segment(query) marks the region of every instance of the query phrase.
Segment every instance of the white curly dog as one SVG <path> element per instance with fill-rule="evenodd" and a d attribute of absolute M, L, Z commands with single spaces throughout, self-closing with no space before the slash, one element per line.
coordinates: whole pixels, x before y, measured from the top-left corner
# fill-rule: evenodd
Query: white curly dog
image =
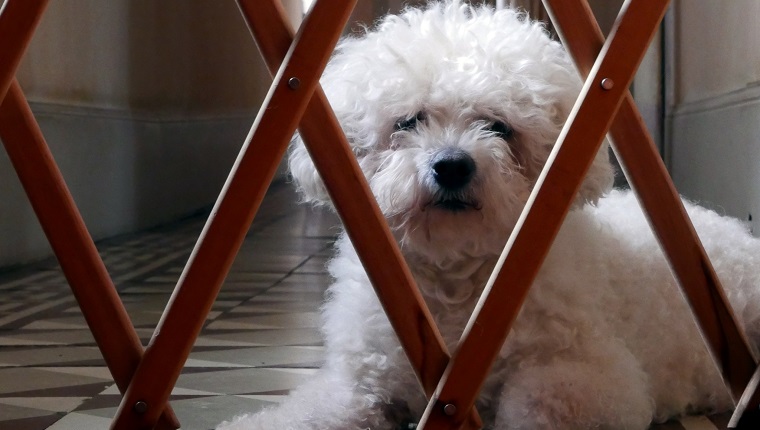
<path fill-rule="evenodd" d="M 455 351 L 460 335 L 574 103 L 582 82 L 562 46 L 549 38 L 545 28 L 514 11 L 469 6 L 454 0 L 386 17 L 363 36 L 342 40 L 321 81 L 379 204 L 450 349 Z M 684 413 L 729 410 L 733 404 L 645 218 L 631 192 L 610 191 L 613 173 L 606 147 L 600 151 L 484 387 L 477 404 L 487 429 L 645 429 L 650 425 Z M 278 406 L 223 423 L 219 429 L 300 430 L 398 429 L 418 420 L 427 402 L 348 238 L 341 236 L 329 270 L 334 279 L 322 312 L 327 361 L 314 378 L 295 390 Z M 688 210 L 721 279 L 734 309 L 750 338 L 760 339 L 760 244 L 741 223 L 686 202 Z M 296 138 L 290 154 L 290 170 L 306 201 L 329 205 L 328 195 L 300 139 Z"/>

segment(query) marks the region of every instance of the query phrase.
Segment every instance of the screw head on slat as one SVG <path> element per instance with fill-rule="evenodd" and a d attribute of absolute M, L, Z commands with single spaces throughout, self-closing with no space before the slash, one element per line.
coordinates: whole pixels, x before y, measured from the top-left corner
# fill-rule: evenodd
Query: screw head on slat
<path fill-rule="evenodd" d="M 455 415 L 457 411 L 457 407 L 453 404 L 449 403 L 449 404 L 444 405 L 443 410 L 444 414 L 448 416 L 451 416 Z"/>
<path fill-rule="evenodd" d="M 289 88 L 293 90 L 295 90 L 299 88 L 301 83 L 300 81 L 301 80 L 296 77 L 290 77 L 287 83 Z"/>
<path fill-rule="evenodd" d="M 136 413 L 141 415 L 147 412 L 148 408 L 147 402 L 143 401 L 137 401 L 134 406 L 134 410 Z"/>
<path fill-rule="evenodd" d="M 601 87 L 605 90 L 611 90 L 614 86 L 614 82 L 612 79 L 608 78 L 604 78 L 601 82 Z"/>

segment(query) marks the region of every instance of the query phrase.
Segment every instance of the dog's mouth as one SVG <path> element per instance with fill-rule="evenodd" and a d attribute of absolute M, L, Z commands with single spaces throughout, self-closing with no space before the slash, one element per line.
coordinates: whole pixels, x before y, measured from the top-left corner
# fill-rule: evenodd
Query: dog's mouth
<path fill-rule="evenodd" d="M 479 210 L 483 207 L 477 201 L 460 199 L 451 197 L 443 197 L 435 200 L 431 200 L 428 204 L 424 205 L 423 210 L 427 209 L 428 207 L 432 207 L 452 212 L 461 212 L 471 210 Z"/>

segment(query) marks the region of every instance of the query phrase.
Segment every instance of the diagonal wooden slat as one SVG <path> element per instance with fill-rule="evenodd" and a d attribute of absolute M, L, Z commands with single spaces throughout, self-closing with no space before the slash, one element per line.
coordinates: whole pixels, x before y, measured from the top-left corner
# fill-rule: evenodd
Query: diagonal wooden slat
<path fill-rule="evenodd" d="M 8 0 L 0 15 L 0 101 L 4 98 L 14 79 L 15 73 L 38 24 L 41 19 L 49 0 Z"/>
<path fill-rule="evenodd" d="M 535 187 L 499 262 L 463 335 L 459 348 L 452 359 L 419 426 L 424 429 L 457 429 L 465 418 L 459 410 L 468 410 L 472 406 L 496 356 L 502 345 L 557 232 L 574 199 L 587 170 L 600 146 L 626 91 L 668 5 L 668 0 L 645 2 L 634 2 L 627 0 L 624 5 L 619 18 L 590 73 L 579 98 Z M 455 412 L 449 415 L 444 412 L 444 405 L 453 405 Z M 615 84 L 604 89 L 600 82 L 607 78 Z M 576 1 L 574 7 L 582 7 Z"/>
<path fill-rule="evenodd" d="M 738 401 L 735 409 L 727 425 L 728 429 L 739 429 L 748 430 L 760 428 L 760 409 L 757 407 L 760 402 L 760 367 L 759 365 L 746 387 L 743 394 Z"/>
<path fill-rule="evenodd" d="M 716 274 L 687 214 L 656 147 L 641 119 L 631 95 L 628 92 L 610 128 L 613 148 L 622 164 L 627 178 L 635 191 L 653 229 L 657 236 L 684 293 L 689 300 L 706 341 L 735 399 L 739 399 L 755 371 L 756 364 L 744 335 L 737 324 Z M 582 76 L 586 76 L 603 44 L 604 37 L 588 5 L 584 3 L 586 9 L 568 7 L 568 2 L 559 0 L 544 0 L 546 7 L 566 47 L 573 57 Z M 746 399 L 746 407 L 757 410 L 759 398 Z"/>
<path fill-rule="evenodd" d="M 143 347 L 104 264 L 57 166 L 18 83 L 14 80 L 5 98 L 0 105 L 0 137 L 12 163 L 84 316 L 89 328 L 120 391 L 125 391 L 142 356 Z M 179 428 L 179 423 L 168 406 L 159 423 L 159 428 Z"/>
<path fill-rule="evenodd" d="M 275 79 L 250 133 L 236 161 L 197 244 L 168 304 L 134 377 L 122 400 L 111 428 L 129 430 L 153 427 L 178 377 L 184 363 L 216 297 L 226 275 L 258 209 L 291 137 L 317 85 L 322 71 L 357 0 L 318 0 L 304 21 Z"/>
<path fill-rule="evenodd" d="M 120 300 L 112 281 L 56 164 L 14 74 L 41 18 L 47 4 L 47 0 L 8 0 L 0 17 L 0 137 L 25 191 L 55 254 L 109 370 L 121 391 L 125 391 L 142 355 L 143 347 Z M 160 429 L 176 429 L 180 426 L 171 408 L 167 407 L 156 426 Z"/>
<path fill-rule="evenodd" d="M 385 310 L 428 396 L 432 394 L 449 360 L 446 346 L 382 215 L 361 170 L 321 88 L 317 89 L 300 123 L 300 132 L 346 229 Z M 293 31 L 288 26 L 285 14 L 278 1 L 237 0 L 242 12 L 271 71 L 276 71 L 293 38 Z M 481 423 L 474 409 L 468 419 L 471 428 L 479 428 Z"/>

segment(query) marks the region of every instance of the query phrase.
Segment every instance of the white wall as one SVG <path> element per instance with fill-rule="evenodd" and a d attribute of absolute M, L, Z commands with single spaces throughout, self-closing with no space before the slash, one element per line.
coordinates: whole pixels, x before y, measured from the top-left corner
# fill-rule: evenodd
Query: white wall
<path fill-rule="evenodd" d="M 754 232 L 760 232 L 760 96 L 760 49 L 756 46 L 760 37 L 760 2 L 753 0 L 733 0 L 729 2 L 703 2 L 681 0 L 675 4 L 674 25 L 675 40 L 671 113 L 669 119 L 671 131 L 670 166 L 675 183 L 681 193 L 730 215 L 746 220 L 752 215 Z"/>
<path fill-rule="evenodd" d="M 271 81 L 234 1 L 207 0 L 70 0 L 51 1 L 17 75 L 92 235 L 98 239 L 163 223 L 195 212 L 212 204 L 222 185 Z M 49 248 L 4 151 L 0 152 L 0 268 L 48 256 Z"/>

